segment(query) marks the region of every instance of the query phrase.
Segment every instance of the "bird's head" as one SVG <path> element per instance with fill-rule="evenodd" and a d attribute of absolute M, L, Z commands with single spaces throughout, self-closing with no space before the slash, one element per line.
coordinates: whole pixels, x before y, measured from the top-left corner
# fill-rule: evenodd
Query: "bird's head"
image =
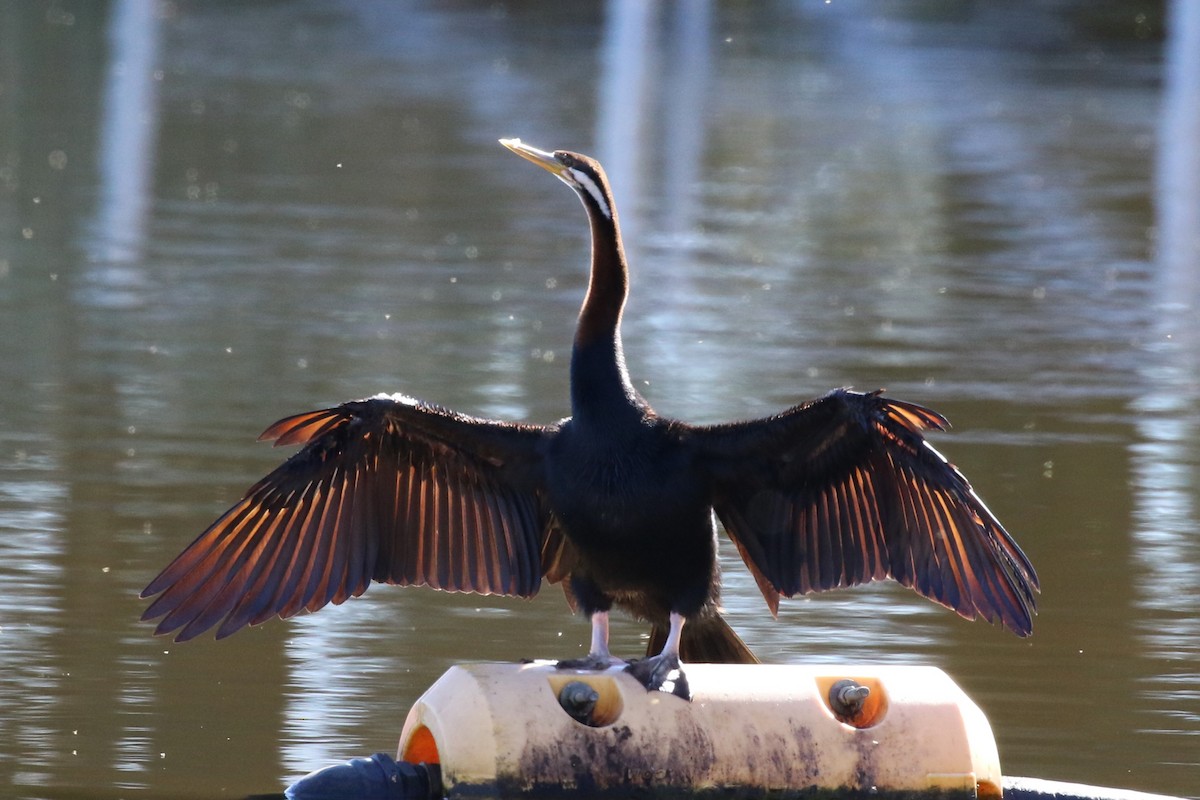
<path fill-rule="evenodd" d="M 598 161 L 580 154 L 562 150 L 551 152 L 540 150 L 515 139 L 499 139 L 502 145 L 553 174 L 577 192 L 587 205 L 593 206 L 600 214 L 611 220 L 613 216 L 613 206 L 606 176 Z"/>

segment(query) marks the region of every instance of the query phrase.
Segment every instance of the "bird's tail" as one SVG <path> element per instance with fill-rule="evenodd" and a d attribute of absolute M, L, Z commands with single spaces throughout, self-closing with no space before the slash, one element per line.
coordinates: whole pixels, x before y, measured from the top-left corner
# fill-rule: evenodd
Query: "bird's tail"
<path fill-rule="evenodd" d="M 716 613 L 689 620 L 683 627 L 680 649 L 680 660 L 686 663 L 715 663 L 748 664 L 760 663 L 758 659 L 724 619 Z M 662 651 L 669 630 L 665 625 L 654 624 L 651 630 L 646 655 L 655 655 Z"/>

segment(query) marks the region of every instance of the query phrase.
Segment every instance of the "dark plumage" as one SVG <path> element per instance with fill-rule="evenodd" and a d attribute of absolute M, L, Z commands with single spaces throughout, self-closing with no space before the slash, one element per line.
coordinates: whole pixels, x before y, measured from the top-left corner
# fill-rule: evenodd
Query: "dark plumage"
<path fill-rule="evenodd" d="M 632 386 L 624 362 L 619 328 L 629 280 L 613 199 L 604 172 L 595 160 L 569 152 L 544 153 L 511 139 L 503 144 L 559 177 L 582 198 L 592 229 L 592 264 L 588 291 L 579 316 L 570 369 L 572 417 L 544 427 L 474 418 L 399 395 L 382 395 L 280 420 L 259 438 L 303 448 L 256 484 L 145 588 L 143 597 L 156 596 L 143 618 L 162 618 L 156 630 L 185 641 L 218 624 L 218 638 L 275 616 L 286 617 L 360 595 L 372 581 L 485 594 L 532 596 L 544 580 L 565 583 L 569 600 L 593 620 L 592 652 L 576 666 L 600 667 L 615 662 L 607 650 L 607 612 L 615 604 L 652 623 L 651 653 L 631 668 L 649 688 L 657 688 L 683 660 L 751 661 L 755 658 L 719 615 L 714 513 L 728 531 L 774 614 L 781 597 L 892 578 L 965 617 L 998 621 L 1021 636 L 1030 633 L 1038 581 L 1032 565 L 960 473 L 925 441 L 922 432 L 947 426 L 941 415 L 910 403 L 842 389 L 765 419 L 699 427 L 658 416 Z"/>

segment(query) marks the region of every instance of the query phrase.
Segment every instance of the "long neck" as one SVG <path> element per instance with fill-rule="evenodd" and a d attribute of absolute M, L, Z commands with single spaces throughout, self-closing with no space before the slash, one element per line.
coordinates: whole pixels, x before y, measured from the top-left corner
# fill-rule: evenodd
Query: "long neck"
<path fill-rule="evenodd" d="M 583 196 L 591 225 L 592 257 L 589 286 L 578 320 L 571 362 L 571 396 L 573 417 L 587 421 L 612 421 L 617 418 L 641 414 L 647 405 L 633 388 L 624 361 L 620 330 L 621 318 L 629 287 L 629 276 L 615 210 L 609 195 L 607 208 L 599 205 L 591 197 Z"/>

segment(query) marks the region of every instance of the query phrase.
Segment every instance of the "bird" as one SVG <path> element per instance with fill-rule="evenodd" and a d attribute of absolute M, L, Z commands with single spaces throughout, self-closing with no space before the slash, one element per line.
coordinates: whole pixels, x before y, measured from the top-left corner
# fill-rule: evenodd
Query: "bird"
<path fill-rule="evenodd" d="M 633 386 L 623 352 L 621 329 L 630 276 L 611 186 L 599 161 L 576 152 L 540 150 L 514 138 L 499 142 L 567 184 L 583 203 L 590 229 L 591 257 L 587 290 L 578 315 L 569 365 L 570 416 L 547 425 L 475 417 L 402 394 L 382 394 L 284 418 L 267 428 L 259 439 L 301 448 L 254 485 L 146 586 L 144 620 L 159 620 L 155 631 L 185 642 L 216 626 L 217 639 L 274 617 L 286 618 L 359 596 L 374 582 L 492 595 L 532 597 L 544 583 L 561 584 L 570 606 L 591 621 L 588 656 L 557 661 L 562 668 L 605 669 L 622 666 L 647 688 L 690 697 L 683 666 L 690 662 L 756 663 L 758 659 L 721 615 L 718 520 L 755 580 L 772 616 L 783 598 L 891 579 L 969 619 L 984 618 L 1022 636 L 1030 635 L 1040 584 L 1031 562 L 959 470 L 931 445 L 924 434 L 949 428 L 945 417 L 918 404 L 844 387 L 764 418 L 703 426 L 659 415 Z M 625 661 L 609 651 L 609 616 L 615 607 L 651 625 L 646 656 Z"/>

